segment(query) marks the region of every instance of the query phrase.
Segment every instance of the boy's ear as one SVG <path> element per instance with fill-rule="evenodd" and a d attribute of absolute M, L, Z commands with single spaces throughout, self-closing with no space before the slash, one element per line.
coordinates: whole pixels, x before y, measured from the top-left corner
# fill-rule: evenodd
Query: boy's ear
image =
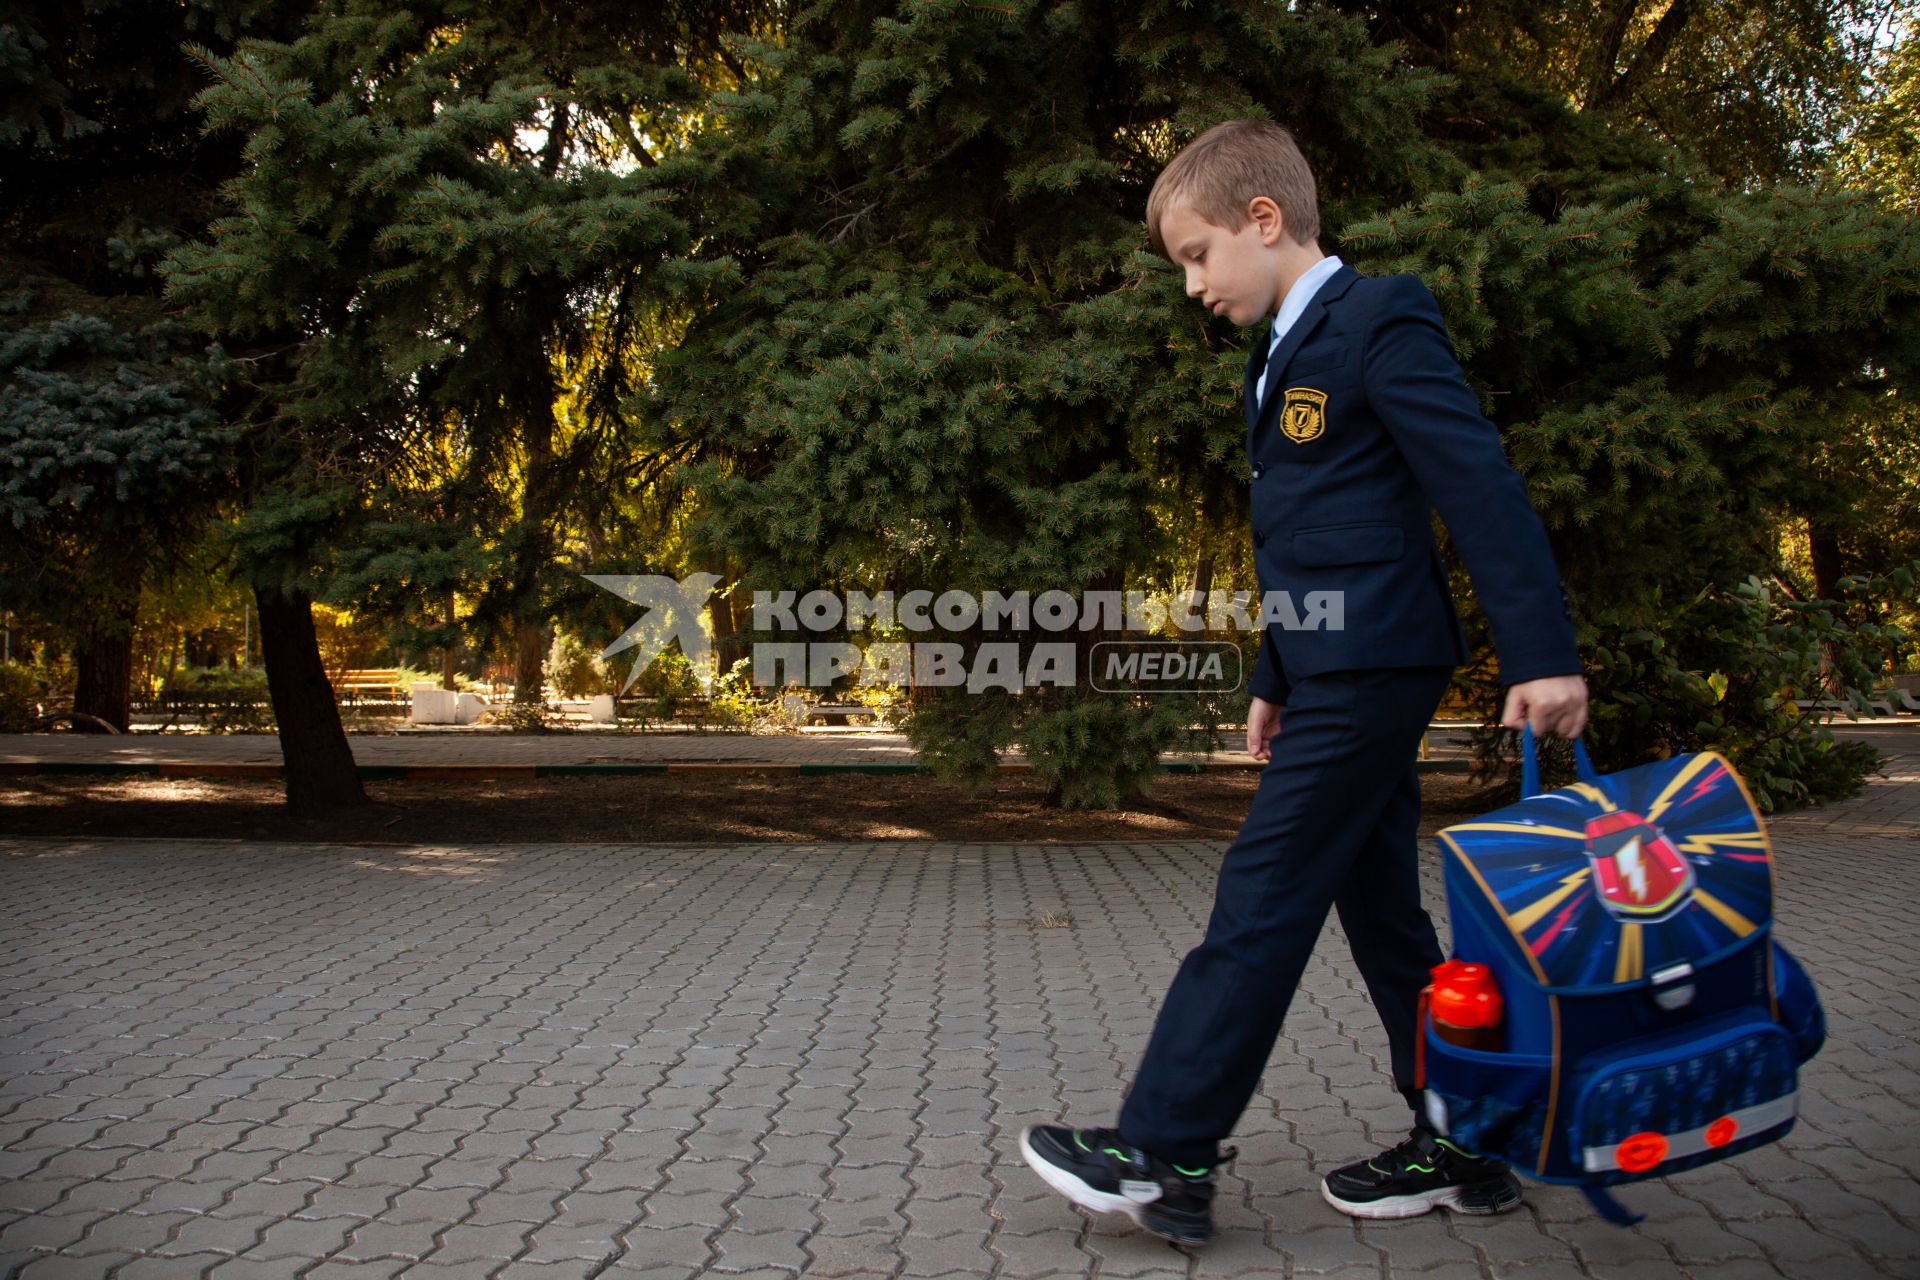
<path fill-rule="evenodd" d="M 1273 199 L 1266 196 L 1256 196 L 1248 203 L 1248 218 L 1258 229 L 1263 244 L 1268 247 L 1276 246 L 1287 233 L 1284 213 Z"/>

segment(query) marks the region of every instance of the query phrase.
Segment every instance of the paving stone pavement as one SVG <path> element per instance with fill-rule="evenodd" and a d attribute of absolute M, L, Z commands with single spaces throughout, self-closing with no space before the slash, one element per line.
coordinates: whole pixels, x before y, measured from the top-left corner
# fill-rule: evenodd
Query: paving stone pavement
<path fill-rule="evenodd" d="M 1013 1149 L 1021 1125 L 1043 1119 L 1109 1124 L 1179 959 L 1204 928 L 1221 843 L 389 847 L 0 840 L 0 1278 L 213 1277 L 686 1280 L 696 1276 L 1191 1280 L 1242 1275 L 1459 1278 L 1920 1276 L 1920 752 L 1902 751 L 1864 799 L 1777 821 L 1781 932 L 1821 985 L 1832 1038 L 1802 1077 L 1803 1118 L 1784 1143 L 1620 1195 L 1648 1219 L 1631 1230 L 1600 1223 L 1575 1192 L 1530 1184 L 1526 1208 L 1502 1217 L 1359 1224 L 1327 1209 L 1314 1188 L 1324 1170 L 1399 1137 L 1404 1112 L 1386 1077 L 1384 1038 L 1330 921 L 1253 1106 L 1240 1123 L 1212 1246 L 1183 1252 L 1114 1218 L 1087 1218 L 1045 1189 Z"/>
<path fill-rule="evenodd" d="M 480 729 L 348 734 L 355 761 L 363 766 L 424 766 L 658 763 L 752 765 L 857 764 L 907 765 L 917 756 L 903 731 L 814 727 L 788 734 L 677 731 L 649 732 L 577 730 L 544 734 L 517 734 Z M 9 765 L 93 763 L 195 765 L 281 765 L 282 751 L 276 734 L 138 733 L 118 736 L 66 733 L 0 734 L 0 773 Z M 1920 751 L 1920 715 L 1834 723 L 1837 737 L 1869 739 L 1886 752 Z M 1455 723 L 1439 724 L 1428 736 L 1429 755 L 1436 761 L 1467 760 L 1469 731 Z M 1207 762 L 1215 766 L 1256 767 L 1239 739 L 1228 733 Z M 1197 751 L 1163 752 L 1162 760 L 1196 762 L 1204 758 Z M 1003 760 L 1022 761 L 1023 752 L 1008 750 Z"/>
<path fill-rule="evenodd" d="M 653 732 L 574 730 L 540 734 L 520 734 L 481 729 L 349 734 L 356 762 L 365 765 L 521 764 L 607 762 L 911 763 L 915 754 L 904 732 L 831 728 L 776 734 L 677 731 Z M 0 735 L 0 763 L 29 760 L 281 764 L 283 754 L 276 734 L 135 734 L 115 736 L 65 733 Z"/>

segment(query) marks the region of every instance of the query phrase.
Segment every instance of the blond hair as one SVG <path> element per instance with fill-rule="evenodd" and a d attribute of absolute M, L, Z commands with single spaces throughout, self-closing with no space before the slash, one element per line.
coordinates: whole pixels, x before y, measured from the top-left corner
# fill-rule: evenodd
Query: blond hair
<path fill-rule="evenodd" d="M 1248 207 L 1253 198 L 1266 195 L 1281 209 L 1287 233 L 1302 245 L 1316 242 L 1320 230 L 1315 178 L 1291 133 L 1280 125 L 1256 119 L 1226 121 L 1209 129 L 1182 149 L 1157 177 L 1148 197 L 1146 217 L 1150 245 L 1156 254 L 1172 260 L 1160 230 L 1163 217 L 1178 203 L 1184 203 L 1208 222 L 1234 233 L 1249 222 Z"/>

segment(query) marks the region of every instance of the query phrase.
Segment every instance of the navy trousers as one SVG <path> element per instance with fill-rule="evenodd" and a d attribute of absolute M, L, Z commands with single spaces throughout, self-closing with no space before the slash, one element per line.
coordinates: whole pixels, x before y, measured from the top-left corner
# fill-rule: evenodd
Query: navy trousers
<path fill-rule="evenodd" d="M 1444 958 L 1421 899 L 1417 872 L 1418 744 L 1450 680 L 1450 666 L 1334 672 L 1293 683 L 1247 818 L 1225 854 L 1205 939 L 1185 956 L 1163 1005 L 1117 1124 L 1123 1140 L 1184 1166 L 1210 1165 L 1254 1094 L 1301 976 L 1330 907 L 1337 909 L 1353 955 L 1388 1035 L 1394 1080 L 1421 1120 L 1413 1080 L 1417 999 L 1432 967 Z"/>

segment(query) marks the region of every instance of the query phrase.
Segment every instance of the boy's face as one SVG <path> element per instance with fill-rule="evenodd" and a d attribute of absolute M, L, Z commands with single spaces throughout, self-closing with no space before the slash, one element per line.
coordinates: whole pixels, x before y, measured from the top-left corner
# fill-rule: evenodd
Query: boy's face
<path fill-rule="evenodd" d="M 1271 199 L 1259 196 L 1250 202 L 1248 222 L 1236 233 L 1206 220 L 1183 201 L 1176 201 L 1162 216 L 1160 233 L 1174 263 L 1185 271 L 1185 290 L 1215 314 L 1228 316 L 1236 325 L 1248 326 L 1275 312 L 1279 302 L 1279 252 L 1284 233 L 1281 212 Z"/>

